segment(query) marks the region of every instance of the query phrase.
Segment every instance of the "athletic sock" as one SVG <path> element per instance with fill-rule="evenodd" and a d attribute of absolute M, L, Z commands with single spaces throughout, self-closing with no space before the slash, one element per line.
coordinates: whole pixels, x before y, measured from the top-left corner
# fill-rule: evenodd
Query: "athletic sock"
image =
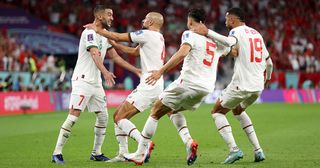
<path fill-rule="evenodd" d="M 261 148 L 257 137 L 253 126 L 250 118 L 244 110 L 240 115 L 235 115 L 235 116 L 239 121 L 241 125 L 241 126 L 247 135 L 249 140 L 253 147 L 255 152 L 260 151 L 261 151 Z"/>
<path fill-rule="evenodd" d="M 118 142 L 119 148 L 119 154 L 129 153 L 128 152 L 128 140 L 127 135 L 124 131 L 119 128 L 117 124 L 114 124 L 115 131 L 115 135 Z"/>
<path fill-rule="evenodd" d="M 184 116 L 184 115 L 179 112 L 179 113 L 172 114 L 170 117 L 170 119 L 173 123 L 177 130 L 184 144 L 186 145 L 189 140 L 192 139 L 191 134 L 190 136 L 189 130 L 187 126 L 186 120 Z"/>
<path fill-rule="evenodd" d="M 108 120 L 108 116 L 107 112 L 98 112 L 100 113 L 96 113 L 96 121 L 94 131 L 95 135 L 94 140 L 94 144 L 92 152 L 93 155 L 100 155 L 102 154 L 101 149 L 102 146 L 105 138 L 106 130 L 106 124 Z"/>
<path fill-rule="evenodd" d="M 148 144 L 155 133 L 158 124 L 158 120 L 155 119 L 150 116 L 149 116 L 146 122 L 142 132 L 141 134 L 142 136 L 141 141 L 139 143 L 138 148 L 136 153 L 139 154 L 140 154 L 144 153 L 147 149 Z"/>
<path fill-rule="evenodd" d="M 60 132 L 58 136 L 57 142 L 53 153 L 54 155 L 61 154 L 64 146 L 68 139 L 70 135 L 72 126 L 74 125 L 78 118 L 78 117 L 69 114 L 67 117 L 60 130 Z"/>
<path fill-rule="evenodd" d="M 232 130 L 230 125 L 225 115 L 220 113 L 213 113 L 212 116 L 215 122 L 215 124 L 220 134 L 228 146 L 231 153 L 233 151 L 238 151 L 239 149 L 236 144 L 234 138 L 232 134 Z"/>
<path fill-rule="evenodd" d="M 139 142 L 141 138 L 141 134 L 140 132 L 132 122 L 127 119 L 121 119 L 117 124 L 120 129 L 125 132 L 125 133 L 136 141 Z"/>

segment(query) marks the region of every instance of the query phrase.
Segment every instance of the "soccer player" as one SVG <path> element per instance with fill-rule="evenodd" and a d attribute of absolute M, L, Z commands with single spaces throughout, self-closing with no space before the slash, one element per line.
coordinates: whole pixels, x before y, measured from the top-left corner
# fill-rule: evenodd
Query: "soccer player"
<path fill-rule="evenodd" d="M 180 49 L 175 53 L 167 63 L 158 70 L 156 70 L 145 80 L 148 84 L 152 85 L 156 84 L 163 74 L 180 63 L 183 59 L 184 61 L 180 76 L 163 91 L 154 105 L 141 134 L 142 138 L 139 143 L 137 151 L 135 153 L 125 154 L 126 159 L 139 165 L 144 163 L 145 154 L 148 149 L 147 146 L 155 132 L 158 124 L 158 121 L 161 117 L 170 112 L 176 113 L 181 111 L 190 110 L 194 110 L 199 107 L 203 98 L 214 90 L 218 60 L 220 56 L 227 55 L 230 51 L 230 47 L 224 47 L 216 43 L 212 40 L 204 36 L 192 32 L 188 30 L 183 33 Z M 188 14 L 188 20 L 187 25 L 190 30 L 195 26 L 205 21 L 205 12 L 201 9 L 191 9 Z M 186 144 L 187 154 L 187 164 L 189 165 L 193 164 L 197 157 L 197 149 L 198 145 L 196 141 L 192 139 L 189 139 Z"/>
<path fill-rule="evenodd" d="M 141 133 L 129 119 L 138 113 L 143 111 L 151 106 L 163 90 L 163 80 L 162 76 L 154 85 L 147 85 L 145 82 L 146 77 L 150 75 L 149 71 L 160 69 L 164 63 L 165 55 L 165 46 L 164 39 L 160 31 L 164 21 L 162 14 L 155 12 L 148 13 L 143 21 L 143 29 L 132 33 L 120 33 L 110 32 L 99 29 L 93 24 L 89 24 L 84 27 L 93 28 L 98 33 L 110 39 L 121 41 L 134 42 L 140 44 L 134 48 L 111 42 L 115 47 L 125 52 L 136 56 L 140 55 L 141 58 L 142 72 L 140 83 L 134 91 L 128 96 L 126 100 L 116 111 L 114 115 L 115 133 L 119 146 L 119 151 L 116 157 L 107 162 L 121 162 L 125 161 L 124 154 L 128 152 L 128 145 L 127 136 L 129 136 L 138 142 L 141 140 Z M 189 133 L 185 117 L 180 113 L 178 113 L 169 115 L 171 120 L 177 129 L 185 145 L 189 139 L 192 139 Z M 149 160 L 151 152 L 154 144 L 150 141 L 148 145 L 148 149 L 146 152 L 145 163 Z"/>
<path fill-rule="evenodd" d="M 226 14 L 226 26 L 230 31 L 229 36 L 226 37 L 208 29 L 204 24 L 199 25 L 193 30 L 200 34 L 205 35 L 214 40 L 228 46 L 234 46 L 238 51 L 238 55 L 235 59 L 234 74 L 231 82 L 219 97 L 212 111 L 212 116 L 215 122 L 217 128 L 222 137 L 229 147 L 230 154 L 223 163 L 230 164 L 243 157 L 243 153 L 237 146 L 232 133 L 231 127 L 225 115 L 228 111 L 232 110 L 234 115 L 239 121 L 243 129 L 246 133 L 254 149 L 254 162 L 259 162 L 265 160 L 265 156 L 259 142 L 250 118 L 245 111 L 246 108 L 256 101 L 256 100 L 260 95 L 265 86 L 271 78 L 273 66 L 272 61 L 267 50 L 262 37 L 260 33 L 254 29 L 245 25 L 245 21 L 244 12 L 239 8 L 230 8 Z M 266 81 L 264 78 L 264 71 L 266 71 Z"/>
<path fill-rule="evenodd" d="M 105 92 L 102 86 L 101 74 L 102 74 L 108 86 L 113 86 L 115 82 L 114 80 L 115 76 L 104 67 L 103 62 L 107 51 L 111 58 L 116 63 L 138 75 L 140 74 L 140 70 L 131 65 L 120 57 L 112 46 L 108 42 L 107 38 L 104 37 L 97 34 L 92 30 L 85 29 L 82 33 L 79 46 L 79 50 L 77 62 L 72 77 L 72 90 L 69 108 L 69 115 L 61 127 L 57 142 L 52 157 L 52 162 L 63 164 L 65 163 L 62 154 L 62 150 L 66 142 L 70 135 L 72 126 L 74 125 L 81 113 L 87 107 L 89 112 L 95 112 L 96 116 L 94 144 L 90 160 L 103 161 L 110 160 L 102 154 L 101 149 L 104 140 L 108 118 L 108 115 L 106 107 L 106 99 Z M 94 10 L 94 16 L 95 18 L 94 23 L 101 28 L 106 28 L 110 27 L 113 17 L 113 10 L 99 5 Z"/>

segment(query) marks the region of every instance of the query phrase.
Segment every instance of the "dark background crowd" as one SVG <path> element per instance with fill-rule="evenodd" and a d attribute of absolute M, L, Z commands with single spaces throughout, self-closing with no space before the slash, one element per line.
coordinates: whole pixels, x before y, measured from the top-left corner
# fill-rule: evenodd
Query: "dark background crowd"
<path fill-rule="evenodd" d="M 162 13 L 165 18 L 165 24 L 162 31 L 164 35 L 166 43 L 167 59 L 179 48 L 181 35 L 186 28 L 186 20 L 189 7 L 197 7 L 204 8 L 208 15 L 206 23 L 208 27 L 215 30 L 220 33 L 227 35 L 228 31 L 224 26 L 226 10 L 231 7 L 242 7 L 246 13 L 246 24 L 258 30 L 263 36 L 274 65 L 275 72 L 320 73 L 320 47 L 316 47 L 320 45 L 320 1 L 314 0 L 300 1 L 302 0 L 254 0 L 250 1 L 242 0 L 199 0 L 195 1 L 179 0 L 137 0 L 133 1 L 129 0 L 94 1 L 84 0 L 44 0 L 40 1 L 34 0 L 0 0 L 0 6 L 5 7 L 15 7 L 20 8 L 37 17 L 48 22 L 50 31 L 67 33 L 75 36 L 80 37 L 84 24 L 92 22 L 94 18 L 92 12 L 93 8 L 98 4 L 104 4 L 108 5 L 113 9 L 114 15 L 114 19 L 111 31 L 122 32 L 130 32 L 140 29 L 142 20 L 149 11 L 156 11 Z M 34 53 L 32 48 L 27 48 L 23 45 L 17 43 L 13 37 L 8 37 L 7 30 L 2 29 L 0 35 L 0 71 L 21 72 L 51 72 L 59 74 L 57 78 L 61 77 L 61 73 L 68 74 L 68 69 L 74 68 L 66 66 L 66 57 L 60 56 L 55 56 L 49 53 Z M 232 75 L 233 60 L 229 58 L 220 61 L 218 71 L 218 85 L 223 88 Z M 118 67 L 116 65 L 113 70 L 122 85 L 129 73 L 134 80 L 137 77 Z M 178 67 L 171 71 L 165 78 L 171 82 L 177 75 L 180 68 Z M 138 66 L 139 59 L 122 54 L 120 54 L 131 63 Z M 124 86 L 117 86 L 120 88 Z"/>

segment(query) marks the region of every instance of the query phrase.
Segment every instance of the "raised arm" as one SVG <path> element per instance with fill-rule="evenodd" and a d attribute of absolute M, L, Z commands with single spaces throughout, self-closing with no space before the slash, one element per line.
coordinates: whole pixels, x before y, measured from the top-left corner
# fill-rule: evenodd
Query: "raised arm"
<path fill-rule="evenodd" d="M 91 23 L 86 25 L 83 27 L 90 29 L 92 29 L 97 33 L 109 39 L 115 40 L 116 41 L 120 41 L 131 42 L 131 40 L 129 34 L 130 33 L 122 33 L 110 32 L 102 28 L 98 27 L 93 23 Z"/>
<path fill-rule="evenodd" d="M 140 55 L 139 50 L 140 49 L 139 45 L 136 47 L 135 48 L 126 46 L 116 42 L 112 40 L 109 40 L 109 42 L 114 48 L 122 51 L 123 52 L 133 56 L 138 56 Z"/>
<path fill-rule="evenodd" d="M 146 83 L 150 85 L 154 85 L 157 81 L 163 74 L 179 64 L 183 59 L 187 56 L 191 49 L 191 46 L 187 44 L 182 44 L 180 48 L 170 59 L 160 70 L 156 70 L 152 71 L 152 74 L 147 78 L 146 79 Z"/>
<path fill-rule="evenodd" d="M 98 49 L 99 48 L 93 47 L 89 49 L 90 54 L 92 57 L 97 67 L 101 72 L 103 76 L 106 81 L 107 85 L 111 87 L 112 86 L 115 84 L 114 78 L 115 78 L 114 74 L 108 71 L 103 64 L 103 62 L 102 62 L 100 57 L 100 53 Z"/>
<path fill-rule="evenodd" d="M 222 44 L 230 47 L 236 44 L 237 42 L 237 41 L 236 37 L 230 36 L 227 37 L 215 32 L 215 31 L 209 29 L 203 24 L 199 24 L 199 25 L 193 28 L 192 31 L 196 32 L 195 33 L 203 35 L 208 37 Z"/>
<path fill-rule="evenodd" d="M 107 51 L 109 56 L 115 63 L 128 70 L 132 72 L 138 76 L 140 77 L 141 73 L 141 70 L 137 68 L 130 64 L 121 57 L 118 54 L 115 50 L 116 49 L 112 48 Z"/>

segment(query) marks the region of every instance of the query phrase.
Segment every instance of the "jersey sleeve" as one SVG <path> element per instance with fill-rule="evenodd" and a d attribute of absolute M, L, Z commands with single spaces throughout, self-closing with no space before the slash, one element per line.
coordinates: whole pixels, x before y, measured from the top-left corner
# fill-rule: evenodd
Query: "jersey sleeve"
<path fill-rule="evenodd" d="M 186 44 L 190 45 L 191 48 L 193 48 L 194 42 L 194 38 L 192 38 L 192 32 L 190 31 L 184 31 L 181 38 L 181 46 L 182 44 Z"/>
<path fill-rule="evenodd" d="M 109 43 L 108 39 L 106 43 L 107 50 L 111 49 L 112 48 L 114 47 Z"/>
<path fill-rule="evenodd" d="M 221 56 L 227 56 L 231 51 L 231 47 L 226 46 L 220 43 L 217 43 L 217 47 L 220 54 L 221 52 Z"/>
<path fill-rule="evenodd" d="M 129 36 L 132 42 L 142 44 L 146 42 L 148 40 L 147 31 L 143 30 L 139 30 L 134 32 L 129 33 Z"/>
<path fill-rule="evenodd" d="M 237 45 L 239 38 L 240 40 L 240 34 L 239 29 L 232 29 L 229 33 L 229 35 L 227 36 L 236 38 L 236 43 Z"/>
<path fill-rule="evenodd" d="M 93 30 L 85 30 L 84 33 L 84 37 L 86 49 L 88 50 L 93 47 L 94 47 L 98 48 L 97 39 L 97 35 L 95 31 Z"/>

